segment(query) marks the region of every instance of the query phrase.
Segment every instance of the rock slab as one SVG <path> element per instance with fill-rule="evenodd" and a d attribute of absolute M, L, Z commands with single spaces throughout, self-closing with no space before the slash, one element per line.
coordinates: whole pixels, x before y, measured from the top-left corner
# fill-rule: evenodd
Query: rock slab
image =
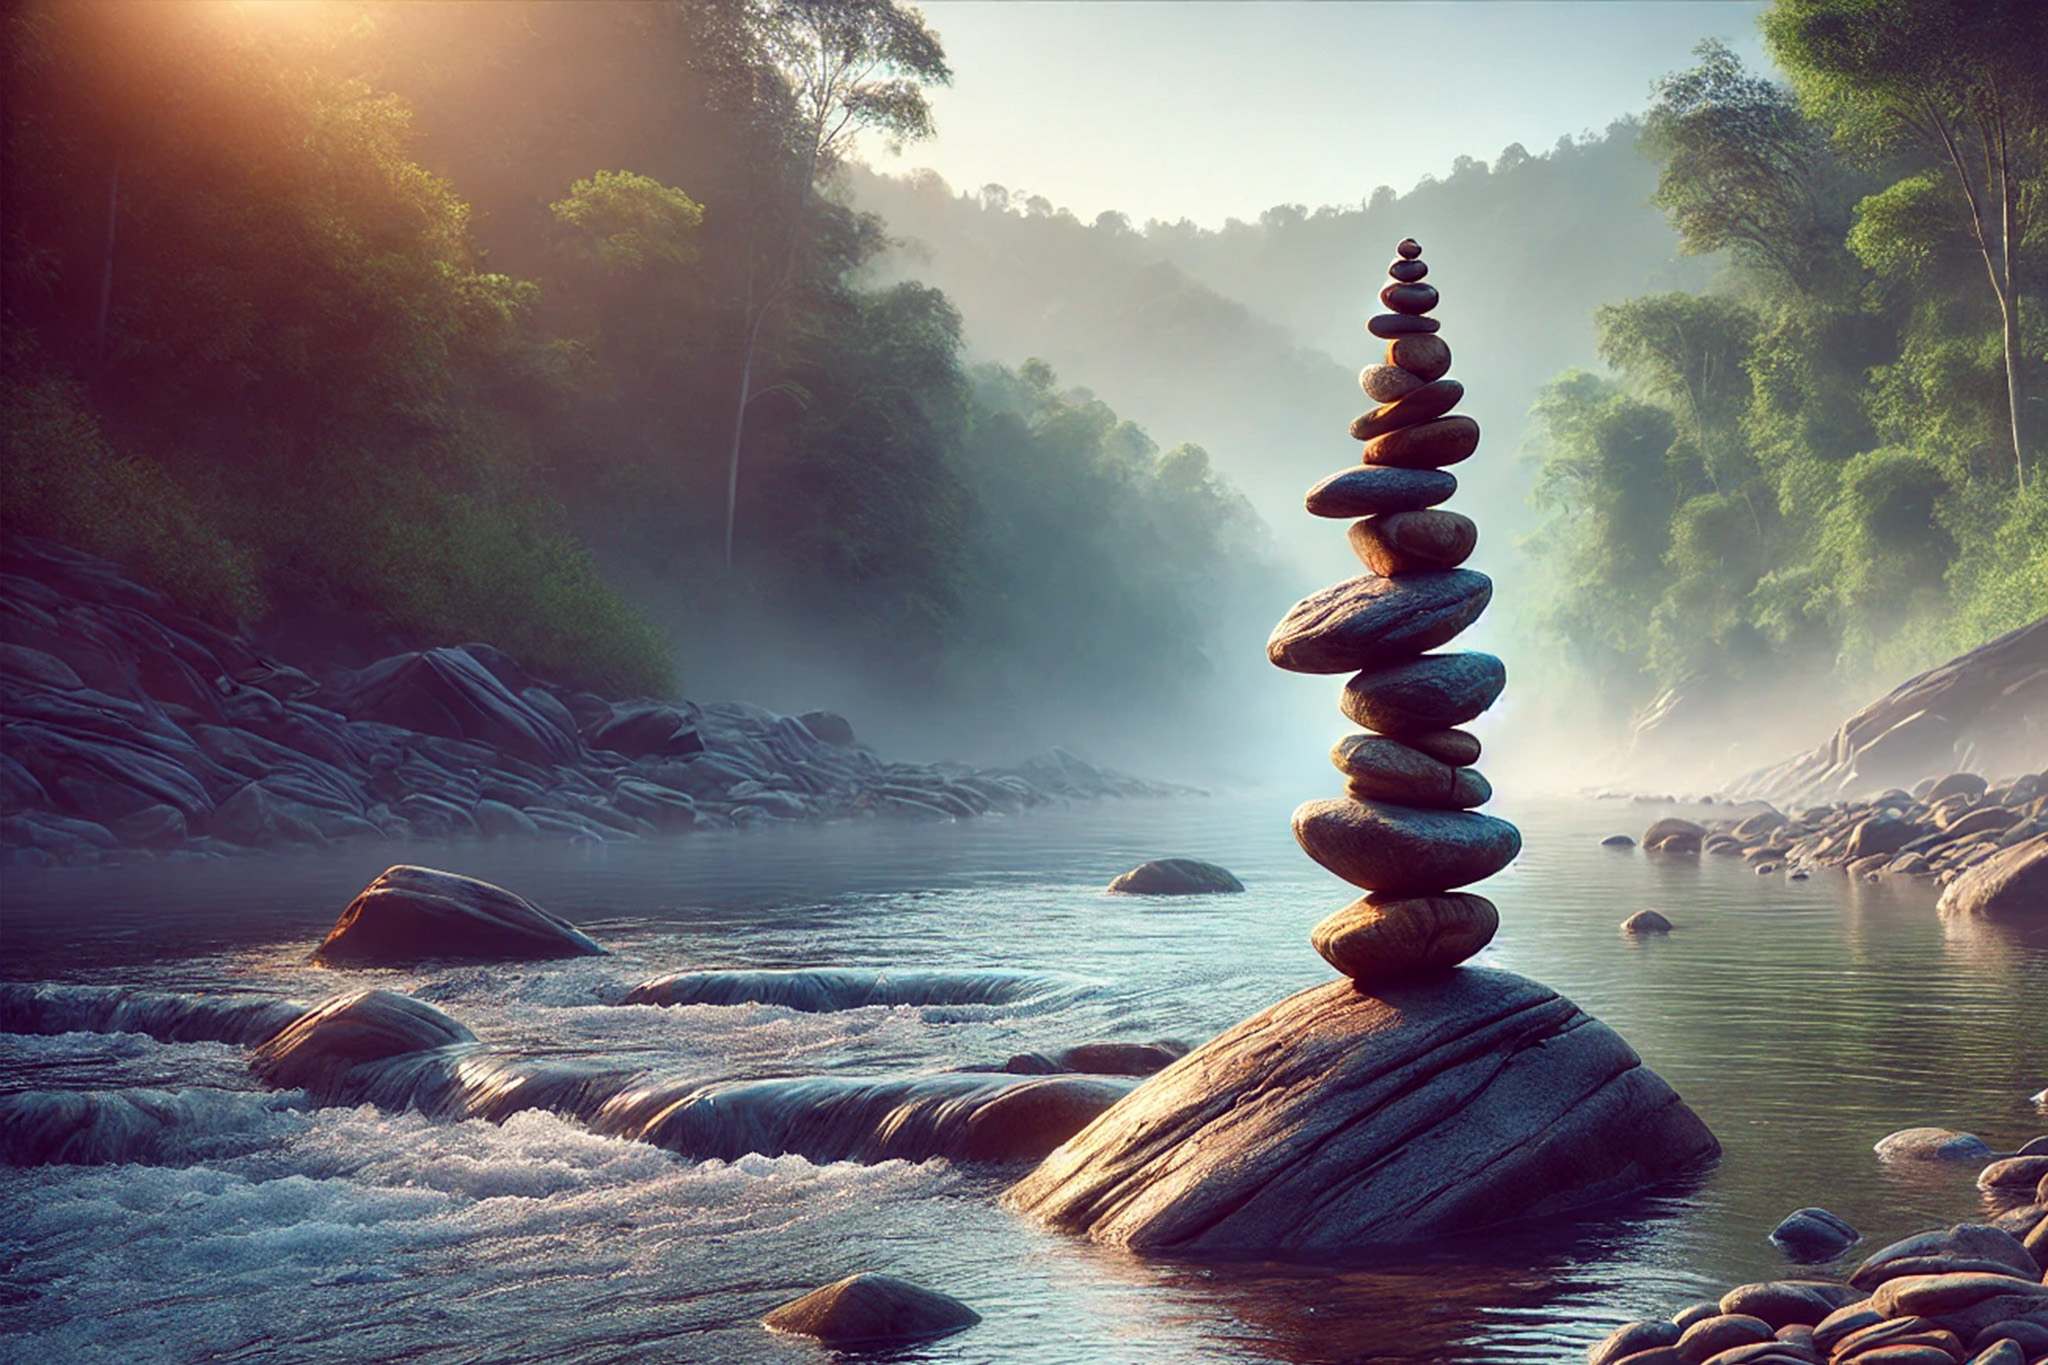
<path fill-rule="evenodd" d="M 1603 1202 L 1696 1171 L 1718 1156 L 1719 1146 L 1701 1121 L 1617 1034 L 1544 986 L 1504 972 L 1466 967 L 1425 982 L 1368 993 L 1343 980 L 1297 994 L 1248 1019 L 1146 1082 L 1052 1154 L 1005 1196 L 1011 1207 L 1053 1227 L 1150 1252 L 1312 1255 L 1463 1233 Z"/>

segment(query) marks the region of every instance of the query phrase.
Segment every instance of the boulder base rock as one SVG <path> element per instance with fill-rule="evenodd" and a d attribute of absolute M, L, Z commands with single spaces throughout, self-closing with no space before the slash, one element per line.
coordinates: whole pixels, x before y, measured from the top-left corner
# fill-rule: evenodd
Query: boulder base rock
<path fill-rule="evenodd" d="M 1945 890 L 1937 906 L 1942 917 L 2014 918 L 2024 916 L 2048 917 L 2048 835 L 2039 835 L 2004 850 L 1971 867 Z"/>
<path fill-rule="evenodd" d="M 1245 887 L 1236 876 L 1220 866 L 1190 858 L 1169 858 L 1149 861 L 1119 876 L 1110 883 L 1108 889 L 1111 893 L 1164 896 L 1244 892 Z"/>
<path fill-rule="evenodd" d="M 762 1321 L 771 1330 L 813 1337 L 830 1346 L 878 1348 L 933 1339 L 969 1328 L 982 1321 L 978 1313 L 959 1300 L 890 1275 L 870 1273 L 848 1277 L 774 1309 Z"/>
<path fill-rule="evenodd" d="M 1304 991 L 1248 1019 L 1143 1084 L 1053 1153 L 1005 1196 L 1008 1204 L 1050 1226 L 1154 1253 L 1315 1255 L 1462 1233 L 1595 1204 L 1695 1171 L 1714 1160 L 1720 1148 L 1705 1126 L 1618 1035 L 1551 990 L 1509 973 L 1466 967 L 1421 983 L 1365 991 L 1346 980 Z"/>
<path fill-rule="evenodd" d="M 424 867 L 401 865 L 390 868 L 361 892 L 343 913 L 313 957 L 317 963 L 402 963 L 436 958 L 483 961 L 555 958 L 606 953 L 605 949 L 573 927 L 513 893 L 480 880 Z"/>

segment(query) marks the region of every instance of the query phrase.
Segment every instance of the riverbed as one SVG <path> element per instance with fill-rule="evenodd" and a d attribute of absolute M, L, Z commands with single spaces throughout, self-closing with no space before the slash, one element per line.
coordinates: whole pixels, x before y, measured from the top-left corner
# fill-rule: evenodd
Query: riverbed
<path fill-rule="evenodd" d="M 1740 859 L 1666 858 L 1599 847 L 1603 834 L 1642 831 L 1662 807 L 1576 800 L 1501 805 L 1526 835 L 1522 859 L 1482 888 L 1501 906 L 1501 935 L 1477 961 L 1540 979 L 1619 1030 L 1710 1124 L 1726 1155 L 1703 1181 L 1572 1223 L 1312 1266 L 1161 1262 L 1088 1246 L 1023 1224 L 996 1203 L 1008 1176 L 939 1162 L 816 1165 L 794 1156 L 693 1163 L 535 1111 L 495 1127 L 359 1109 L 314 1109 L 252 1083 L 239 1048 L 120 1035 L 0 1036 L 0 1085 L 9 1090 L 167 1088 L 211 1106 L 205 1138 L 155 1164 L 0 1170 L 0 1358 L 38 1361 L 823 1361 L 824 1352 L 756 1325 L 767 1308 L 847 1273 L 883 1269 L 966 1299 L 985 1318 L 974 1330 L 891 1359 L 936 1362 L 1566 1361 L 1616 1324 L 1795 1271 L 1765 1239 L 1786 1212 L 1825 1206 L 1865 1233 L 1850 1261 L 1907 1232 L 1983 1214 L 1973 1166 L 1886 1168 L 1870 1152 L 1885 1133 L 1925 1123 L 1974 1131 L 2005 1151 L 2048 1126 L 2027 1099 L 2048 1084 L 2048 930 L 1941 922 L 1929 886 L 1756 875 Z M 1287 833 L 1287 810 L 1312 792 L 1270 790 L 1160 801 L 1102 801 L 954 824 L 781 824 L 611 846 L 408 845 L 202 863 L 8 874 L 4 896 L 4 977 L 173 991 L 233 987 L 310 999 L 369 984 L 423 995 L 497 1045 L 535 1053 L 649 1057 L 708 1079 L 822 1073 L 897 1075 L 1000 1065 L 1011 1055 L 1103 1039 L 1202 1041 L 1281 996 L 1331 977 L 1307 943 L 1309 926 L 1355 894 L 1303 858 Z M 391 861 L 422 862 L 496 880 L 564 916 L 618 951 L 608 958 L 429 971 L 324 971 L 305 958 L 351 895 Z M 801 1013 L 774 1007 L 619 1007 L 621 987 L 667 970 L 817 965 L 1033 972 L 1050 984 L 1022 1002 Z M 1235 870 L 1247 893 L 1176 901 L 1105 896 L 1107 880 L 1145 857 L 1202 856 Z M 1677 925 L 1666 939 L 1630 940 L 1616 925 L 1646 907 Z"/>

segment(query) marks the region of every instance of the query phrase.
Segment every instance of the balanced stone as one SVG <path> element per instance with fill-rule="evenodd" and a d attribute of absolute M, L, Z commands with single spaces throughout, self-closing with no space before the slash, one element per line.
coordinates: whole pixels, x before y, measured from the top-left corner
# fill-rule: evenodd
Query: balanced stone
<path fill-rule="evenodd" d="M 1320 590 L 1299 602 L 1275 628 L 1267 644 L 1268 660 L 1285 670 L 1308 673 L 1339 673 L 1380 666 L 1422 653 L 1452 639 L 1481 614 L 1491 595 L 1491 579 L 1472 570 L 1458 569 L 1440 573 L 1415 573 L 1392 579 L 1366 574 Z"/>
<path fill-rule="evenodd" d="M 1376 402 L 1387 403 L 1393 402 L 1423 386 L 1426 381 L 1396 366 L 1389 364 L 1374 364 L 1360 371 L 1359 382 L 1361 389 Z"/>
<path fill-rule="evenodd" d="M 1500 695 L 1506 684 L 1505 666 L 1497 657 L 1477 651 L 1422 656 L 1399 664 L 1363 671 L 1347 682 L 1339 704 L 1344 715 L 1365 728 L 1385 734 L 1436 730 L 1460 724 L 1482 714 Z"/>
<path fill-rule="evenodd" d="M 1463 766 L 1476 762 L 1481 753 L 1481 744 L 1477 737 L 1464 730 L 1448 729 L 1403 735 L 1400 741 L 1450 766 Z"/>
<path fill-rule="evenodd" d="M 1429 284 L 1395 281 L 1383 287 L 1378 295 L 1382 304 L 1396 313 L 1411 315 L 1426 314 L 1439 303 L 1439 292 Z"/>
<path fill-rule="evenodd" d="M 1368 331 L 1374 336 L 1387 339 L 1403 336 L 1435 333 L 1440 329 L 1440 323 L 1437 319 L 1397 313 L 1378 314 L 1367 321 Z"/>
<path fill-rule="evenodd" d="M 1350 735 L 1339 741 L 1331 751 L 1331 762 L 1350 779 L 1347 787 L 1353 798 L 1432 808 L 1463 809 L 1482 804 L 1491 794 L 1484 778 L 1472 769 L 1447 764 L 1401 741 L 1374 735 Z"/>
<path fill-rule="evenodd" d="M 1439 379 L 1355 419 L 1348 430 L 1353 439 L 1364 441 L 1443 416 L 1452 409 L 1463 396 L 1464 388 L 1461 382 L 1453 379 Z"/>
<path fill-rule="evenodd" d="M 1435 468 L 1463 461 L 1477 450 L 1480 432 L 1477 422 L 1470 417 L 1461 415 L 1442 418 L 1392 431 L 1367 441 L 1362 454 L 1363 463 L 1370 466 L 1412 468 Z"/>
<path fill-rule="evenodd" d="M 1388 274 L 1396 280 L 1411 283 L 1424 279 L 1428 272 L 1428 265 L 1419 259 L 1397 259 L 1388 266 Z"/>
<path fill-rule="evenodd" d="M 1461 514 L 1439 510 L 1426 510 L 1377 515 L 1354 523 L 1348 533 L 1350 544 L 1361 561 L 1374 572 L 1388 577 L 1403 573 L 1452 569 L 1463 563 L 1475 549 L 1478 536 L 1476 524 Z"/>
<path fill-rule="evenodd" d="M 1446 374 L 1451 364 L 1451 352 L 1447 343 L 1435 335 L 1409 335 L 1392 340 L 1387 349 L 1385 362 L 1408 372 L 1425 381 L 1432 381 Z"/>
<path fill-rule="evenodd" d="M 1323 867 L 1364 890 L 1402 897 L 1435 893 L 1483 880 L 1507 866 L 1520 851 L 1520 834 L 1511 823 L 1474 812 L 1453 812 L 1347 799 L 1329 799 L 1305 803 L 1293 813 L 1294 834 L 1306 853 Z"/>
<path fill-rule="evenodd" d="M 1419 258 L 1422 249 L 1417 241 L 1412 238 L 1404 238 L 1397 246 L 1396 251 L 1399 258 L 1405 260 L 1412 260 Z"/>
<path fill-rule="evenodd" d="M 1476 954 L 1491 941 L 1498 928 L 1498 911 L 1488 899 L 1468 892 L 1404 898 L 1364 896 L 1325 919 L 1312 930 L 1311 940 L 1318 953 L 1342 974 L 1361 984 L 1398 980 L 1450 969 Z"/>
<path fill-rule="evenodd" d="M 1439 470 L 1405 470 L 1367 467 L 1348 469 L 1321 481 L 1305 496 L 1306 509 L 1313 515 L 1329 518 L 1346 518 L 1378 513 L 1426 509 L 1449 499 L 1457 489 L 1456 477 Z"/>

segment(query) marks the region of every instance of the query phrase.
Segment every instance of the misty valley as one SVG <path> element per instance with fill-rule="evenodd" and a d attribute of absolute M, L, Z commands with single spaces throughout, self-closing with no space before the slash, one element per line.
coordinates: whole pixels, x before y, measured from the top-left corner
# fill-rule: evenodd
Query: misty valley
<path fill-rule="evenodd" d="M 1105 5 L 928 0 L 23 0 L 6 6 L 0 638 L 0 1360 L 36 1361 L 1129 1362 L 2045 1365 L 2048 1312 L 2048 8 L 2009 0 Z M 1427 36 L 1446 53 L 1433 106 L 1389 84 Z"/>

